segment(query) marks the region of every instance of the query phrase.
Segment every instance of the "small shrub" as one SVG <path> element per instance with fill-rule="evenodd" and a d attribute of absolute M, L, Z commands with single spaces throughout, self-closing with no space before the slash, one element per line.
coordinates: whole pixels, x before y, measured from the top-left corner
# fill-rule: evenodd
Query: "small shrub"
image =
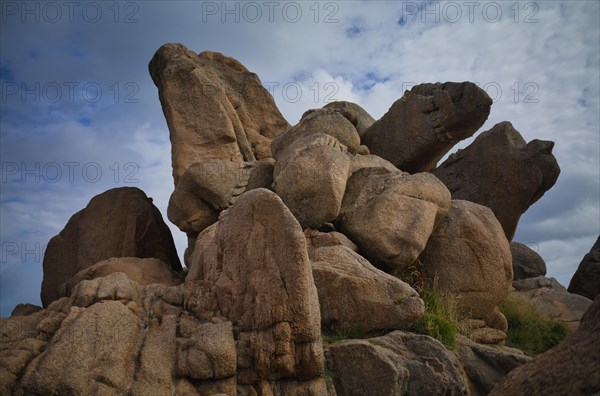
<path fill-rule="evenodd" d="M 509 296 L 500 304 L 500 309 L 507 319 L 508 323 L 507 345 L 513 347 L 520 349 L 529 355 L 536 355 L 544 352 L 559 344 L 569 335 L 569 329 L 565 324 L 559 321 L 552 320 L 548 320 L 541 316 L 531 301 L 523 297 L 513 296 Z"/>
<path fill-rule="evenodd" d="M 425 304 L 425 310 L 423 316 L 411 326 L 410 331 L 421 334 L 428 335 L 438 340 L 449 349 L 454 349 L 457 335 L 458 335 L 460 328 L 457 316 L 458 311 L 456 297 L 448 294 L 423 290 L 421 296 Z"/>

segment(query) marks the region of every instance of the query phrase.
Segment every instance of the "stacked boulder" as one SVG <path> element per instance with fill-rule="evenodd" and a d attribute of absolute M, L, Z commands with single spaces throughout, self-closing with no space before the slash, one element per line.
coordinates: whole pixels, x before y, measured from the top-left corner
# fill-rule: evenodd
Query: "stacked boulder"
<path fill-rule="evenodd" d="M 183 272 L 169 231 L 150 199 L 138 189 L 114 189 L 93 198 L 51 242 L 44 260 L 43 309 L 23 305 L 2 322 L 0 373 L 2 394 L 312 395 L 485 394 L 511 370 L 529 360 L 522 353 L 502 347 L 508 323 L 497 307 L 510 291 L 514 273 L 531 275 L 546 271 L 533 254 L 515 259 L 519 246 L 509 243 L 520 215 L 555 183 L 559 170 L 551 153 L 552 142 L 525 142 L 509 123 L 500 123 L 437 168 L 437 162 L 458 142 L 473 135 L 486 121 L 493 101 L 473 83 L 421 84 L 406 92 L 379 121 L 355 104 L 341 101 L 305 113 L 297 125 L 289 126 L 257 76 L 236 60 L 214 52 L 196 54 L 179 44 L 165 44 L 153 56 L 148 69 L 157 88 L 171 138 L 174 187 L 167 210 L 168 218 L 189 237 L 184 259 L 188 272 Z M 460 337 L 458 350 L 451 352 L 430 336 L 410 334 L 410 326 L 424 314 L 425 305 L 418 292 L 426 288 L 457 295 L 461 319 L 471 327 L 470 339 Z M 503 189 L 500 200 L 491 200 L 493 185 L 464 179 L 476 167 L 490 167 L 507 160 L 523 173 L 518 192 Z M 476 163 L 482 149 L 491 149 L 490 163 Z M 364 339 L 324 342 L 331 338 L 358 335 Z"/>

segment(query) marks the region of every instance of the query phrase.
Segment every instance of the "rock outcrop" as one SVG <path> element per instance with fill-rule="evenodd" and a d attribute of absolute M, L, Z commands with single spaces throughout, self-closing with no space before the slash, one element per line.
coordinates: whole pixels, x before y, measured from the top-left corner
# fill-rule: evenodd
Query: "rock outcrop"
<path fill-rule="evenodd" d="M 593 300 L 600 294 L 600 235 L 588 254 L 585 255 L 569 284 L 568 291 L 571 293 L 575 293 Z"/>
<path fill-rule="evenodd" d="M 170 230 L 164 222 L 160 213 L 143 191 L 137 188 L 123 187 L 109 190 L 92 198 L 86 207 L 72 216 L 62 231 L 49 241 L 43 260 L 44 278 L 42 283 L 41 298 L 44 308 L 59 297 L 59 287 L 80 271 L 100 261 L 115 257 L 155 258 L 163 261 L 173 270 L 178 272 L 182 269 Z"/>
<path fill-rule="evenodd" d="M 473 135 L 485 123 L 490 111 L 492 101 L 485 91 L 470 82 L 456 83 L 452 81 L 441 84 L 420 84 L 405 92 L 403 97 L 394 103 L 385 115 L 362 134 L 362 142 L 369 148 L 370 152 L 391 162 L 402 171 L 413 173 L 428 171 L 434 169 L 437 163 L 456 143 Z"/>
<path fill-rule="evenodd" d="M 545 395 L 549 396 L 568 395 L 594 395 L 600 393 L 600 343 L 598 339 L 600 332 L 600 298 L 596 298 L 593 304 L 585 314 L 578 329 L 569 338 L 559 345 L 509 373 L 491 392 L 489 396 L 498 396 L 511 395 L 518 396 Z"/>
<path fill-rule="evenodd" d="M 216 52 L 207 51 L 197 54 L 180 44 L 164 44 L 155 54 L 149 64 L 150 75 L 158 89 L 162 108 L 169 128 L 172 147 L 172 165 L 175 184 L 188 167 L 197 162 L 215 159 L 235 162 L 254 161 L 272 161 L 271 140 L 286 129 L 289 125 L 277 108 L 272 96 L 263 86 L 257 75 L 249 71 L 239 61 Z"/>
<path fill-rule="evenodd" d="M 448 214 L 430 237 L 420 258 L 422 271 L 430 288 L 435 288 L 441 291 L 456 294 L 459 307 L 465 317 L 476 319 L 485 319 L 506 296 L 512 281 L 512 262 L 509 244 L 499 223 L 489 208 L 467 201 L 453 200 Z"/>
<path fill-rule="evenodd" d="M 511 242 L 510 247 L 512 258 L 514 280 L 518 280 L 537 277 L 546 275 L 546 266 L 542 257 L 536 252 L 527 246 L 523 244 L 515 242 Z"/>
<path fill-rule="evenodd" d="M 214 52 L 193 53 L 179 44 L 166 44 L 158 50 L 148 65 L 169 127 L 175 188 L 168 203 L 168 218 L 187 235 L 188 246 L 184 255 L 187 271 L 183 271 L 169 230 L 151 199 L 137 188 L 115 188 L 93 198 L 48 245 L 44 259 L 43 308 L 27 304 L 18 305 L 10 318 L 0 318 L 0 394 L 28 395 L 73 394 L 294 396 L 395 395 L 486 395 L 512 370 L 531 359 L 504 345 L 509 323 L 497 306 L 510 292 L 530 299 L 543 314 L 575 326 L 590 301 L 537 274 L 546 274 L 543 260 L 521 244 L 508 244 L 519 216 L 555 182 L 559 170 L 551 153 L 552 142 L 533 141 L 527 145 L 509 123 L 499 124 L 431 173 L 438 160 L 457 142 L 472 135 L 486 121 L 492 100 L 473 83 L 420 84 L 407 93 L 377 122 L 357 104 L 339 101 L 305 113 L 297 125 L 289 127 L 257 77 L 236 60 Z M 569 344 L 580 355 L 586 378 L 573 374 L 573 389 L 596 391 L 597 346 L 590 341 L 598 332 L 596 303 Z M 435 335 L 435 326 L 448 324 L 468 333 L 469 339 L 459 335 L 454 352 L 429 336 L 410 333 L 415 330 Z M 455 177 L 468 168 L 493 170 L 502 165 L 519 176 L 497 182 L 477 174 L 474 183 Z M 557 356 L 540 365 L 556 371 L 569 356 L 559 345 Z M 431 306 L 444 306 L 444 297 L 457 298 L 459 317 Z M 539 386 L 537 370 L 532 382 Z"/>
<path fill-rule="evenodd" d="M 552 152 L 554 143 L 549 141 L 533 140 L 527 143 L 510 122 L 501 122 L 489 130 L 480 134 L 468 147 L 453 154 L 433 172 L 448 188 L 452 194 L 452 198 L 471 201 L 490 208 L 501 223 L 508 240 L 512 240 L 520 217 L 529 207 L 543 196 L 555 183 L 560 173 L 560 169 Z"/>

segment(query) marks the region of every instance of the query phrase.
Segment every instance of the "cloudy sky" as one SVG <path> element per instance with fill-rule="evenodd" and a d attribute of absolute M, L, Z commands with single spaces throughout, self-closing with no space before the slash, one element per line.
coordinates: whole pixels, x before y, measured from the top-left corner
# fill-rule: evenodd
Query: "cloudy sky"
<path fill-rule="evenodd" d="M 527 141 L 536 138 L 556 141 L 554 152 L 563 171 L 556 185 L 523 216 L 514 240 L 528 244 L 545 258 L 549 275 L 567 285 L 578 264 L 600 233 L 600 85 L 600 3 L 594 1 L 544 2 L 409 2 L 403 1 L 249 2 L 133 1 L 124 2 L 45 2 L 1 1 L 0 68 L 1 97 L 0 134 L 2 172 L 0 205 L 1 227 L 0 297 L 1 315 L 6 317 L 18 302 L 39 303 L 44 245 L 95 195 L 113 187 L 126 185 L 142 188 L 165 215 L 172 186 L 169 136 L 156 91 L 146 67 L 154 52 L 165 42 L 181 42 L 194 51 L 215 50 L 236 58 L 262 78 L 288 122 L 295 124 L 306 109 L 320 107 L 332 100 L 347 100 L 359 103 L 377 119 L 411 86 L 420 82 L 471 81 L 479 83 L 495 101 L 483 131 L 504 120 L 511 121 Z M 185 237 L 175 226 L 171 226 L 181 257 L 186 244 Z"/>

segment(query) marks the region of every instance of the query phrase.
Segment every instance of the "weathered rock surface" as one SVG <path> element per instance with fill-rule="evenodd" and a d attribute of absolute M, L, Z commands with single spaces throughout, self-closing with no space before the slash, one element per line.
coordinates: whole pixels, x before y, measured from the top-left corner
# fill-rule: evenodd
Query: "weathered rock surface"
<path fill-rule="evenodd" d="M 327 355 L 327 365 L 333 376 L 337 396 L 443 395 L 468 395 L 469 392 L 464 373 L 457 358 L 446 350 L 444 346 L 436 340 L 427 336 L 395 331 L 384 336 L 370 339 L 341 341 L 330 345 Z"/>
<path fill-rule="evenodd" d="M 598 341 L 600 333 L 600 298 L 596 298 L 593 304 L 585 314 L 578 329 L 566 340 L 557 346 L 511 372 L 491 391 L 490 396 L 512 395 L 516 396 L 523 395 L 529 396 L 534 395 L 556 396 L 561 395 L 594 395 L 600 393 L 600 345 Z"/>
<path fill-rule="evenodd" d="M 477 343 L 463 336 L 457 337 L 457 347 L 453 352 L 458 358 L 467 376 L 471 396 L 486 396 L 493 388 L 497 384 L 511 371 L 532 359 L 519 350 L 511 348 L 498 346 L 492 347 Z"/>
<path fill-rule="evenodd" d="M 114 272 L 120 272 L 125 274 L 131 280 L 143 286 L 157 283 L 172 286 L 180 284 L 182 280 L 178 273 L 173 272 L 166 263 L 158 259 L 152 258 L 121 257 L 119 258 L 113 258 L 99 262 L 79 272 L 59 287 L 59 297 L 68 297 L 76 285 L 83 280 L 88 280 L 105 277 Z"/>
<path fill-rule="evenodd" d="M 588 254 L 584 256 L 569 285 L 568 290 L 569 292 L 578 294 L 593 300 L 600 294 L 600 235 Z"/>
<path fill-rule="evenodd" d="M 273 189 L 282 199 L 303 226 L 317 228 L 326 222 L 332 222 L 338 216 L 351 166 L 351 160 L 348 154 L 356 154 L 360 148 L 360 138 L 353 124 L 340 112 L 329 109 L 308 110 L 298 123 L 273 140 L 272 149 L 276 160 L 273 179 Z"/>
<path fill-rule="evenodd" d="M 520 216 L 548 190 L 554 185 L 560 173 L 560 169 L 552 152 L 554 142 L 537 140 L 527 143 L 510 122 L 501 122 L 489 130 L 480 134 L 468 147 L 453 154 L 433 172 L 451 191 L 453 199 L 468 200 L 489 207 L 501 223 L 507 238 L 511 240 L 515 232 Z"/>
<path fill-rule="evenodd" d="M 424 310 L 424 305 L 417 292 L 404 282 L 374 267 L 365 259 L 345 246 L 317 247 L 311 254 L 312 270 L 319 297 L 322 327 L 334 332 L 352 332 L 367 333 L 378 330 L 390 330 L 406 328 L 412 322 L 420 318 Z"/>
<path fill-rule="evenodd" d="M 512 270 L 512 261 L 509 244 L 499 223 L 489 208 L 468 201 L 452 200 L 452 204 L 448 213 L 431 236 L 420 258 L 422 269 L 429 287 L 434 287 L 444 292 L 449 292 L 457 295 L 459 308 L 466 317 L 484 320 L 506 296 L 509 292 L 513 275 Z"/>
<path fill-rule="evenodd" d="M 510 242 L 510 248 L 512 257 L 514 280 L 518 280 L 540 276 L 544 276 L 546 273 L 546 266 L 542 257 L 536 252 L 527 246 L 523 244 L 515 242 Z"/>
<path fill-rule="evenodd" d="M 235 162 L 219 160 L 209 160 L 195 163 L 189 166 L 181 176 L 177 185 L 170 198 L 167 213 L 170 221 L 178 226 L 180 230 L 195 238 L 202 230 L 217 221 L 219 212 L 227 208 L 242 194 L 246 191 L 257 188 L 270 188 L 272 183 L 273 165 L 268 163 L 252 162 Z"/>
<path fill-rule="evenodd" d="M 159 96 L 164 114 L 169 128 L 172 147 L 172 162 L 175 184 L 188 167 L 197 162 L 215 159 L 238 162 L 251 161 L 271 161 L 271 140 L 286 129 L 289 125 L 277 108 L 273 98 L 263 86 L 257 75 L 247 70 L 241 63 L 234 59 L 215 52 L 208 51 L 196 54 L 180 44 L 164 44 L 154 55 L 149 64 L 150 74 L 159 91 Z"/>
<path fill-rule="evenodd" d="M 592 300 L 577 294 L 569 293 L 565 287 L 561 285 L 553 278 L 547 278 L 541 276 L 513 282 L 513 288 L 515 289 L 511 294 L 529 299 L 534 305 L 540 314 L 549 319 L 557 320 L 563 322 L 572 330 L 576 329 L 583 315 L 592 303 Z"/>
<path fill-rule="evenodd" d="M 425 247 L 430 236 L 447 212 L 450 205 L 450 194 L 443 184 L 432 175 L 427 173 L 412 175 L 398 171 L 393 173 L 378 167 L 361 169 L 353 174 L 348 181 L 340 215 L 336 222 L 339 229 L 361 248 L 370 258 L 383 262 L 393 270 L 404 269 L 416 260 Z"/>
<path fill-rule="evenodd" d="M 452 81 L 441 84 L 420 84 L 405 92 L 404 96 L 394 103 L 385 115 L 362 134 L 362 142 L 369 148 L 370 152 L 391 162 L 402 171 L 414 173 L 432 170 L 440 159 L 458 142 L 471 136 L 483 125 L 489 114 L 492 101 L 485 91 L 470 82 L 456 83 Z"/>
<path fill-rule="evenodd" d="M 273 188 L 296 217 L 301 224 L 306 227 L 317 228 L 326 222 L 331 222 L 335 220 L 339 213 L 343 198 L 349 173 L 351 161 L 347 154 L 345 146 L 341 145 L 339 141 L 329 135 L 321 134 L 311 134 L 299 138 L 290 146 L 280 154 L 276 154 L 277 161 L 275 165 Z"/>
<path fill-rule="evenodd" d="M 340 112 L 353 123 L 359 135 L 362 136 L 369 127 L 375 123 L 375 119 L 365 110 L 357 104 L 345 101 L 335 101 L 324 106 L 324 108 L 336 110 Z"/>
<path fill-rule="evenodd" d="M 64 229 L 48 243 L 43 262 L 44 272 L 41 295 L 43 305 L 46 306 L 59 297 L 59 286 L 67 281 L 78 272 L 108 258 L 122 257 L 156 258 L 166 262 L 171 269 L 178 271 L 182 269 L 169 228 L 164 222 L 160 213 L 143 191 L 137 188 L 123 187 L 109 190 L 92 198 L 86 207 L 71 217 Z"/>
<path fill-rule="evenodd" d="M 299 224 L 278 196 L 265 189 L 255 189 L 242 195 L 236 203 L 221 215 L 219 222 L 209 227 L 199 235 L 193 255 L 191 268 L 185 283 L 201 282 L 214 293 L 215 302 L 204 306 L 217 307 L 222 315 L 230 320 L 238 330 L 238 382 L 253 384 L 260 380 L 271 381 L 285 378 L 307 380 L 319 377 L 323 366 L 323 354 L 321 345 L 319 303 L 307 251 L 306 241 Z"/>

